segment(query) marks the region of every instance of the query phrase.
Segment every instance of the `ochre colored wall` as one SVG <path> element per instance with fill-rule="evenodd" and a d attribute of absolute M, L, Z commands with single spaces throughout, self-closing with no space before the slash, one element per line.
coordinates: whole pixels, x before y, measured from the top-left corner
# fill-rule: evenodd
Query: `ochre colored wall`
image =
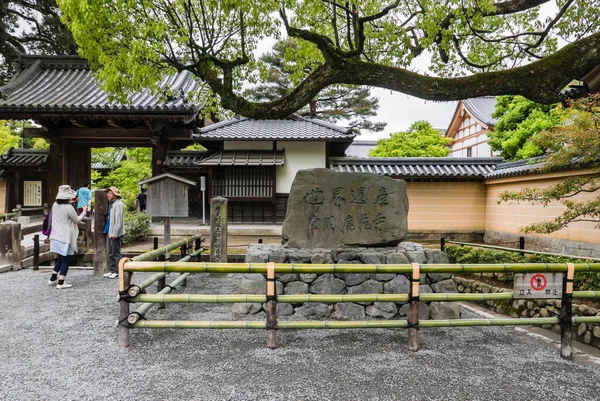
<path fill-rule="evenodd" d="M 592 174 L 592 170 L 578 170 L 545 174 L 534 174 L 503 179 L 487 180 L 486 185 L 486 220 L 485 227 L 486 231 L 498 231 L 512 233 L 520 233 L 519 229 L 531 223 L 550 220 L 562 213 L 565 209 L 560 202 L 554 202 L 545 207 L 538 205 L 533 205 L 529 202 L 514 202 L 497 204 L 497 199 L 501 192 L 508 190 L 517 190 L 527 187 L 547 187 L 562 181 L 569 176 L 584 176 Z M 551 234 L 533 234 L 542 237 L 596 243 L 600 243 L 600 231 L 596 227 L 597 223 L 589 222 L 572 223 L 568 227 Z M 579 201 L 594 198 L 599 195 L 599 190 L 594 193 L 582 193 L 570 199 Z"/>
<path fill-rule="evenodd" d="M 6 210 L 6 204 L 5 206 L 6 198 L 6 181 L 0 181 L 0 213 L 6 213 L 5 208 Z"/>
<path fill-rule="evenodd" d="M 485 224 L 486 201 L 485 196 L 486 192 L 484 184 L 480 182 L 407 182 L 407 189 L 409 203 L 408 226 L 409 231 L 422 230 L 484 230 Z"/>

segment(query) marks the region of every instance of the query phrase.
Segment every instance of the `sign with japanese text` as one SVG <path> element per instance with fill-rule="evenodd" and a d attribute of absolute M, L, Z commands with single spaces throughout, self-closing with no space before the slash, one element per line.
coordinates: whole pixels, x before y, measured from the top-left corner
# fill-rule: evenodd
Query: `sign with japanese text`
<path fill-rule="evenodd" d="M 42 181 L 23 181 L 23 206 L 25 207 L 42 206 Z"/>
<path fill-rule="evenodd" d="M 563 278 L 563 273 L 515 273 L 514 278 L 514 285 L 513 294 L 515 299 L 557 298 L 562 298 Z"/>

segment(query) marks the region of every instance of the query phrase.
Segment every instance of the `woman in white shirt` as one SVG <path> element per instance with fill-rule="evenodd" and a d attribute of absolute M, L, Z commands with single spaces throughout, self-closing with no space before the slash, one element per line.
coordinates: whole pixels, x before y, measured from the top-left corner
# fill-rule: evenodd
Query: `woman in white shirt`
<path fill-rule="evenodd" d="M 52 285 L 56 284 L 56 288 L 63 289 L 72 287 L 72 285 L 64 282 L 66 276 L 69 268 L 70 256 L 77 252 L 77 239 L 79 231 L 78 224 L 86 214 L 87 208 L 84 204 L 82 212 L 78 217 L 72 204 L 76 201 L 76 192 L 68 185 L 60 185 L 55 203 L 53 204 L 51 212 L 51 217 L 50 250 L 58 255 L 49 283 Z"/>

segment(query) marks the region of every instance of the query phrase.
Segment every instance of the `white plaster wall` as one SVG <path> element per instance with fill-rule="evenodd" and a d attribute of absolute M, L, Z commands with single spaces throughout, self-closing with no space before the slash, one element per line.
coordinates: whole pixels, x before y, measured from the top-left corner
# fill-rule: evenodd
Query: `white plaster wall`
<path fill-rule="evenodd" d="M 273 141 L 224 141 L 224 150 L 273 150 Z"/>
<path fill-rule="evenodd" d="M 289 193 L 291 188 L 292 183 L 297 171 L 302 169 L 315 168 L 326 168 L 326 146 L 325 142 L 277 142 L 277 150 L 285 149 L 285 165 L 276 168 L 276 193 Z"/>

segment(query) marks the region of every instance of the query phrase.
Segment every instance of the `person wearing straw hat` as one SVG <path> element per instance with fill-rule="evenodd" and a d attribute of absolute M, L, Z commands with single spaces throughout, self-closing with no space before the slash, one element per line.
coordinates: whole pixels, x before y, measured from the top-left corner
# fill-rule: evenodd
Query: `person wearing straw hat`
<path fill-rule="evenodd" d="M 56 284 L 56 288 L 63 289 L 72 287 L 72 285 L 64 282 L 69 268 L 70 256 L 77 252 L 77 238 L 79 233 L 78 224 L 86 214 L 88 208 L 84 205 L 82 213 L 78 216 L 75 211 L 72 204 L 76 201 L 76 192 L 68 185 L 60 185 L 58 191 L 56 200 L 51 209 L 52 223 L 52 230 L 50 234 L 50 251 L 55 252 L 58 256 L 51 276 L 48 283 L 52 285 Z"/>
<path fill-rule="evenodd" d="M 118 263 L 121 258 L 121 242 L 125 233 L 124 224 L 124 206 L 121 200 L 121 192 L 117 187 L 112 186 L 106 190 L 106 191 L 109 202 L 109 210 L 107 214 L 107 218 L 104 229 L 104 234 L 108 234 L 108 241 L 107 245 L 109 272 L 103 276 L 112 279 L 118 278 L 119 274 L 118 269 Z"/>

